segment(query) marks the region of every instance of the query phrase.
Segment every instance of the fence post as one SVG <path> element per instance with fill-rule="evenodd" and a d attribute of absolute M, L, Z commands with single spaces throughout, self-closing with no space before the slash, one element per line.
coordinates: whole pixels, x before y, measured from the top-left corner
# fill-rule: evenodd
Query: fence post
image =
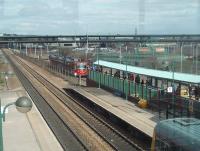
<path fill-rule="evenodd" d="M 148 93 L 147 95 L 148 91 L 148 86 L 146 85 L 145 87 L 146 91 L 146 99 L 148 102 Z"/>
<path fill-rule="evenodd" d="M 134 89 L 135 87 L 134 92 L 135 98 L 136 96 L 136 92 L 137 94 L 136 89 L 136 83 L 134 81 Z"/>
<path fill-rule="evenodd" d="M 169 104 L 169 100 L 167 100 L 167 104 L 166 113 L 166 119 L 168 119 L 168 111 L 169 113 L 168 108 Z"/>
<path fill-rule="evenodd" d="M 160 118 L 161 111 L 160 100 L 161 102 L 160 97 L 160 91 L 159 89 L 158 98 L 158 102 L 159 114 L 159 120 Z"/>
<path fill-rule="evenodd" d="M 144 98 L 144 93 L 143 95 L 144 91 L 144 86 L 145 85 L 141 84 L 142 88 L 142 98 Z"/>

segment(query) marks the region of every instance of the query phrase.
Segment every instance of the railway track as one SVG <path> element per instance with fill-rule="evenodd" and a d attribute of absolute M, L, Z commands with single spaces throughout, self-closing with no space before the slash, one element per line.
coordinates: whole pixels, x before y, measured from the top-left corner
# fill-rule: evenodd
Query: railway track
<path fill-rule="evenodd" d="M 38 73 L 36 72 L 27 65 L 22 61 L 16 57 L 15 58 L 16 62 L 17 61 L 30 73 L 40 82 L 52 93 L 69 108 L 92 129 L 105 141 L 115 150 L 120 150 L 124 151 L 125 150 L 132 151 L 139 150 L 143 150 L 143 149 L 123 135 L 118 131 L 111 126 L 106 123 L 89 110 L 74 99 L 59 89 L 50 82 L 48 81 Z"/>
<path fill-rule="evenodd" d="M 88 150 L 86 147 L 79 139 L 70 129 L 65 123 L 54 110 L 53 110 L 42 96 L 35 88 L 27 78 L 17 67 L 10 58 L 6 55 L 5 54 L 6 57 L 10 62 L 17 76 L 21 82 L 24 87 L 27 91 L 37 107 L 41 114 L 45 120 L 49 127 L 52 131 L 61 145 L 63 149 L 63 150 L 68 151 L 68 150 L 72 151 L 83 150 L 87 151 Z"/>

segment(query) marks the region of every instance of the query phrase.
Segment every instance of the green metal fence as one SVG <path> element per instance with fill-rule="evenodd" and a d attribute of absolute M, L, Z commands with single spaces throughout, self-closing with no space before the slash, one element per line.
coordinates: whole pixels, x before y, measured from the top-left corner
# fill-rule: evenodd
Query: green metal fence
<path fill-rule="evenodd" d="M 108 87 L 112 89 L 120 92 L 126 95 L 126 96 L 130 96 L 142 98 L 147 100 L 151 100 L 153 98 L 158 98 L 159 96 L 158 94 L 159 90 L 148 86 L 137 83 L 136 83 L 133 81 L 132 81 L 121 79 L 117 77 L 113 77 L 112 75 L 106 74 L 100 72 L 94 71 L 90 71 L 89 74 L 89 79 L 94 81 L 97 83 L 101 82 L 100 83 L 100 85 L 102 85 Z"/>

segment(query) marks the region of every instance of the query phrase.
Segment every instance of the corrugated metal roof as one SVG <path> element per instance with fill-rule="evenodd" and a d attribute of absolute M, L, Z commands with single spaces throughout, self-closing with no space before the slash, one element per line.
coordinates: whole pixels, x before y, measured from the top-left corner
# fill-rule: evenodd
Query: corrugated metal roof
<path fill-rule="evenodd" d="M 137 74 L 144 75 L 148 76 L 155 77 L 163 79 L 173 79 L 173 72 L 164 71 L 158 70 L 150 69 L 139 67 L 138 67 L 127 65 L 127 71 L 131 73 L 135 73 Z M 200 75 L 189 74 L 181 73 L 174 72 L 174 80 L 177 81 L 182 81 L 190 83 L 200 83 Z M 98 65 L 98 64 L 105 67 L 116 69 L 123 71 L 126 71 L 126 65 L 122 64 L 116 63 L 100 60 L 93 63 L 96 65 Z"/>

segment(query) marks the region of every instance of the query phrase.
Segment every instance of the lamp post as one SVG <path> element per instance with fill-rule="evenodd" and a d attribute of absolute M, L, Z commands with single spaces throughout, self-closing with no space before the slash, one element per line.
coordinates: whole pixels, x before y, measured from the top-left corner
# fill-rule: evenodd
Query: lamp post
<path fill-rule="evenodd" d="M 87 43 L 85 55 L 87 56 L 85 56 L 86 62 L 88 58 L 87 54 L 88 56 L 88 33 L 87 36 Z"/>
<path fill-rule="evenodd" d="M 5 79 L 5 81 L 7 89 L 8 90 L 9 89 L 8 86 L 7 79 L 8 81 L 8 76 L 6 74 Z"/>
<path fill-rule="evenodd" d="M 0 151 L 3 151 L 3 139 L 2 128 L 3 130 L 2 125 L 2 119 L 5 123 L 5 112 L 8 107 L 12 105 L 15 105 L 17 110 L 22 113 L 26 113 L 30 111 L 32 107 L 32 103 L 30 99 L 24 96 L 19 98 L 15 101 L 17 102 L 8 103 L 3 109 L 3 113 L 1 110 L 1 99 L 0 102 Z"/>
<path fill-rule="evenodd" d="M 97 48 L 97 57 L 98 65 L 98 69 L 100 69 L 99 65 L 99 48 Z M 100 80 L 101 82 L 100 77 L 100 70 L 99 71 L 99 77 L 98 75 L 99 79 L 98 77 L 99 83 L 98 87 L 100 90 Z"/>
<path fill-rule="evenodd" d="M 26 46 L 26 57 L 28 55 L 27 48 L 27 43 Z"/>
<path fill-rule="evenodd" d="M 121 45 L 120 48 L 120 65 L 122 61 L 122 56 L 121 49 Z"/>
<path fill-rule="evenodd" d="M 43 56 L 42 49 L 43 47 L 41 45 L 40 50 L 41 54 L 40 55 L 42 60 L 42 54 Z"/>
<path fill-rule="evenodd" d="M 174 97 L 175 93 L 173 92 L 175 92 L 174 81 L 174 71 L 175 73 L 174 69 L 175 71 L 174 65 L 174 61 L 172 61 L 172 95 L 173 109 L 173 116 L 175 119 L 175 98 Z"/>
<path fill-rule="evenodd" d="M 181 43 L 180 45 L 181 49 L 180 47 L 181 51 L 181 72 L 182 74 L 183 62 L 183 44 Z"/>
<path fill-rule="evenodd" d="M 197 43 L 196 50 L 196 67 L 195 65 L 196 74 L 198 74 L 198 69 L 197 71 L 198 67 L 198 51 L 199 45 Z"/>
<path fill-rule="evenodd" d="M 126 45 L 126 82 L 127 84 L 128 82 L 128 77 L 127 66 L 128 62 L 127 53 L 128 50 L 127 49 L 128 49 Z M 125 93 L 126 93 L 126 100 L 128 100 L 128 94 L 127 89 Z"/>
<path fill-rule="evenodd" d="M 37 47 L 36 49 L 36 43 L 35 45 L 35 51 L 34 58 L 36 58 L 36 51 Z"/>
<path fill-rule="evenodd" d="M 22 50 L 21 49 L 22 45 L 21 47 L 22 44 L 20 42 L 20 55 Z"/>
<path fill-rule="evenodd" d="M 49 43 L 47 43 L 46 47 L 47 45 L 47 56 L 49 56 L 49 45 L 48 47 Z"/>

